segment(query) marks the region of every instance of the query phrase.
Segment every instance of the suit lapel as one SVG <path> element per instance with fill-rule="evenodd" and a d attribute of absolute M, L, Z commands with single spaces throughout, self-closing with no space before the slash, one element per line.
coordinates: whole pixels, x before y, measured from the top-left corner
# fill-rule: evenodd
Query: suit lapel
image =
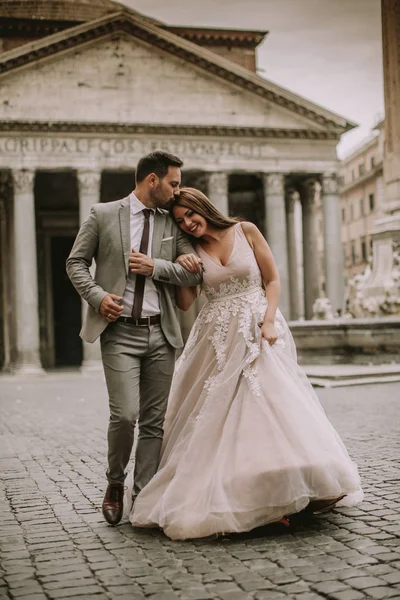
<path fill-rule="evenodd" d="M 154 224 L 153 238 L 152 245 L 152 257 L 156 258 L 159 256 L 161 248 L 161 241 L 163 237 L 165 227 L 166 219 L 166 213 L 157 210 L 155 211 Z"/>
<path fill-rule="evenodd" d="M 130 226 L 130 197 L 122 199 L 119 210 L 120 228 L 122 246 L 123 252 L 126 272 L 128 275 L 129 269 L 129 258 L 131 251 Z"/>

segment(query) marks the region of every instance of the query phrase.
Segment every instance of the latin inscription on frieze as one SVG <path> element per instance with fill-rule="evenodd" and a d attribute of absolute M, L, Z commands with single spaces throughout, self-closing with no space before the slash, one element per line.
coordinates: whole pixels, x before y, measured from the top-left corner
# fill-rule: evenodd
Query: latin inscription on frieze
<path fill-rule="evenodd" d="M 224 157 L 240 158 L 244 160 L 255 160 L 270 157 L 272 149 L 269 145 L 258 140 L 227 141 L 189 140 L 173 140 L 126 138 L 95 138 L 73 137 L 16 137 L 0 137 L 0 155 L 28 157 L 61 156 L 93 155 L 100 158 L 125 157 L 137 158 L 152 151 L 159 149 L 173 153 L 185 158 L 195 159 Z"/>

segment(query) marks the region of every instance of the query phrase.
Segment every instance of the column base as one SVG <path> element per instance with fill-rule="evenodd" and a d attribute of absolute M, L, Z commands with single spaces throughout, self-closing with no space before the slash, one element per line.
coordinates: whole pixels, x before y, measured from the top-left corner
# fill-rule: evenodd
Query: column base
<path fill-rule="evenodd" d="M 86 374 L 103 372 L 103 368 L 102 361 L 100 360 L 84 360 L 82 364 L 81 363 L 80 371 L 82 374 Z"/>
<path fill-rule="evenodd" d="M 39 365 L 33 364 L 20 364 L 10 371 L 15 375 L 18 376 L 44 377 L 46 375 L 46 371 Z"/>

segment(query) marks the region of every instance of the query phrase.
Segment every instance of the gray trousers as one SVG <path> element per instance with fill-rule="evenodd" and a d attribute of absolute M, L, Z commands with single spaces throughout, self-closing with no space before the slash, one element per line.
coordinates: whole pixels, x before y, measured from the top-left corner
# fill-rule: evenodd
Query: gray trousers
<path fill-rule="evenodd" d="M 163 425 L 174 367 L 176 350 L 168 343 L 159 325 L 140 327 L 119 322 L 115 322 L 109 325 L 101 336 L 102 359 L 109 396 L 110 418 L 108 433 L 108 465 L 107 476 L 109 483 L 123 483 L 125 478 L 125 470 L 131 455 L 134 439 L 135 420 L 139 419 L 139 434 L 136 448 L 133 495 L 136 496 L 157 472 L 163 435 Z"/>

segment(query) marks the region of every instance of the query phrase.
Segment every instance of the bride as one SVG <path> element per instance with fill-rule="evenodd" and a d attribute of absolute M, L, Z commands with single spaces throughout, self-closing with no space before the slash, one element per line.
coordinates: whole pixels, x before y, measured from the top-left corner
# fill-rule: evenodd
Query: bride
<path fill-rule="evenodd" d="M 279 521 L 306 508 L 313 511 L 331 507 L 341 499 L 341 504 L 354 505 L 363 498 L 358 472 L 338 434 L 328 420 L 311 385 L 297 363 L 295 346 L 291 334 L 278 306 L 280 288 L 278 272 L 269 246 L 254 224 L 224 217 L 204 194 L 194 188 L 183 188 L 171 210 L 176 222 L 194 240 L 204 268 L 202 290 L 208 301 L 200 311 L 175 370 L 164 427 L 165 432 L 158 472 L 137 497 L 129 517 L 132 525 L 142 527 L 159 527 L 172 539 L 198 538 L 220 533 L 243 532 L 268 523 Z M 177 305 L 186 311 L 196 298 L 197 288 L 177 288 Z M 187 270 L 193 269 L 190 255 L 178 259 Z"/>

